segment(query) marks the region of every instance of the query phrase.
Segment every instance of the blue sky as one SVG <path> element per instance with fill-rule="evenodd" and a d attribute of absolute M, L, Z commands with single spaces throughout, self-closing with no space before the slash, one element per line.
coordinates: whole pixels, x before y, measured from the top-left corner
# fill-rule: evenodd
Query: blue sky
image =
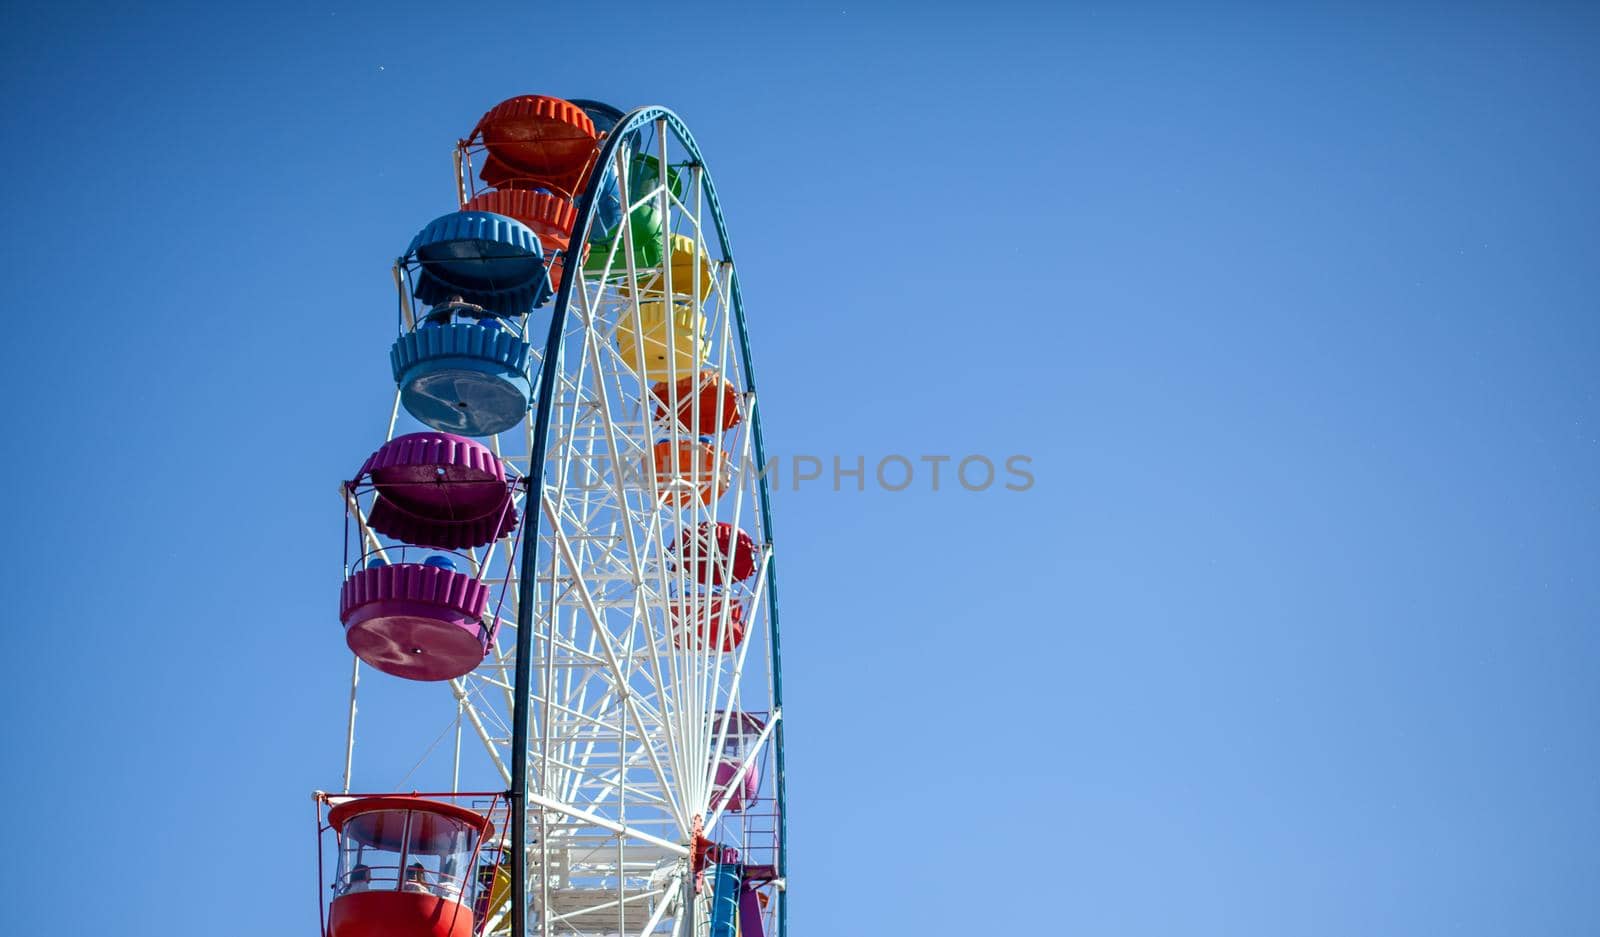
<path fill-rule="evenodd" d="M 380 439 L 389 403 L 390 262 L 422 223 L 452 206 L 448 148 L 496 100 L 534 91 L 674 107 L 695 131 L 720 186 L 740 263 L 771 448 L 782 455 L 1030 455 L 1036 482 L 1029 491 L 831 491 L 825 480 L 776 496 L 784 610 L 796 934 L 1568 935 L 1600 932 L 1595 670 L 1600 662 L 1600 123 L 1600 15 L 1563 4 L 843 4 L 822 6 L 498 4 L 44 5 L 8 9 L 3 32 L 5 248 L 13 304 L 0 381 L 11 404 L 4 653 L 9 840 L 7 932 L 274 935 L 315 932 L 311 789 L 338 784 L 347 657 L 335 623 L 342 520 L 333 489 Z"/>

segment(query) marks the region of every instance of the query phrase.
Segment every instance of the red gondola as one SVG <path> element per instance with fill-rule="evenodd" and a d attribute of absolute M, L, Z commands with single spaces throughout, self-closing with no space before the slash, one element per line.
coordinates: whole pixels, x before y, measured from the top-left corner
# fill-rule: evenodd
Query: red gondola
<path fill-rule="evenodd" d="M 383 795 L 346 799 L 329 808 L 326 825 L 338 836 L 338 855 L 324 937 L 472 937 L 480 922 L 475 920 L 483 845 L 493 832 L 493 823 L 484 815 L 457 805 L 412 795 Z"/>

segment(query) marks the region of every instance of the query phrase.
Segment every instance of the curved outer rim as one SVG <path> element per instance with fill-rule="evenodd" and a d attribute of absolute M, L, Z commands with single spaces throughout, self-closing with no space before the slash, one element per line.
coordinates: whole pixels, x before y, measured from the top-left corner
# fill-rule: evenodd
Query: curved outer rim
<path fill-rule="evenodd" d="M 512 937 L 527 937 L 527 827 L 526 794 L 530 720 L 528 701 L 531 691 L 532 610 L 534 589 L 519 591 L 514 692 L 518 703 L 514 710 L 511 764 L 515 767 L 511 785 Z M 542 487 L 551 418 L 550 406 L 561 356 L 562 339 L 572 288 L 578 277 L 565 277 L 553 304 L 550 328 L 540 369 L 535 420 L 524 508 L 519 581 L 534 582 L 537 574 L 538 518 L 535 510 Z M 706 196 L 724 257 L 732 263 L 734 255 L 711 173 L 685 123 L 667 107 L 645 106 L 630 111 L 608 132 L 579 205 L 573 235 L 586 234 L 596 212 L 600 185 L 623 139 L 656 121 L 665 121 L 702 170 Z M 770 560 L 766 584 L 773 677 L 773 709 L 780 715 L 774 733 L 778 819 L 778 876 L 785 877 L 787 869 L 787 823 L 782 710 L 782 678 L 776 562 Z M 735 262 L 731 280 L 731 296 L 742 368 L 754 404 L 747 415 L 756 465 L 766 465 L 755 374 Z M 773 542 L 769 487 L 764 473 L 757 482 L 760 519 L 769 545 Z M 786 937 L 786 887 L 778 892 L 777 937 Z"/>

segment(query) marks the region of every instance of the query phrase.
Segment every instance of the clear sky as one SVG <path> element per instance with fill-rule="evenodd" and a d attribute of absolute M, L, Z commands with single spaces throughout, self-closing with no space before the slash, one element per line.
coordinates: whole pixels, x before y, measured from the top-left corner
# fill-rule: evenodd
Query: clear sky
<path fill-rule="evenodd" d="M 9 418 L 4 707 L 6 933 L 274 937 L 316 932 L 311 789 L 339 784 L 348 657 L 336 624 L 342 516 L 334 488 L 380 440 L 392 393 L 390 259 L 452 199 L 449 148 L 493 102 L 525 91 L 673 106 L 695 131 L 720 186 L 742 273 L 772 450 L 821 457 L 1030 456 L 1029 491 L 932 489 L 924 473 L 903 493 L 783 482 L 775 517 L 782 568 L 795 934 L 1374 935 L 1600 934 L 1600 685 L 1600 122 L 1600 14 L 1581 4 L 633 4 L 318 4 L 10 4 L 0 28 L 8 333 L 0 348 Z"/>

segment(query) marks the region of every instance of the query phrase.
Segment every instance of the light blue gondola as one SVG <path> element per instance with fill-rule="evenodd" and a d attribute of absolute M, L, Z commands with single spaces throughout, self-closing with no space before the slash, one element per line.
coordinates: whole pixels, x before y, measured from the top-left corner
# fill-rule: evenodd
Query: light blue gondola
<path fill-rule="evenodd" d="M 496 315 L 515 316 L 525 314 L 548 300 L 550 289 L 542 245 L 534 232 L 524 224 L 508 216 L 478 211 L 458 211 L 439 217 L 423 228 L 411 242 L 404 260 L 418 271 L 413 293 L 419 301 L 432 305 L 458 298 Z"/>
<path fill-rule="evenodd" d="M 391 348 L 391 366 L 406 412 L 433 429 L 465 436 L 489 436 L 509 429 L 523 420 L 530 406 L 529 344 L 492 318 L 468 319 L 450 322 L 448 308 L 435 309 L 416 330 L 402 335 Z"/>

